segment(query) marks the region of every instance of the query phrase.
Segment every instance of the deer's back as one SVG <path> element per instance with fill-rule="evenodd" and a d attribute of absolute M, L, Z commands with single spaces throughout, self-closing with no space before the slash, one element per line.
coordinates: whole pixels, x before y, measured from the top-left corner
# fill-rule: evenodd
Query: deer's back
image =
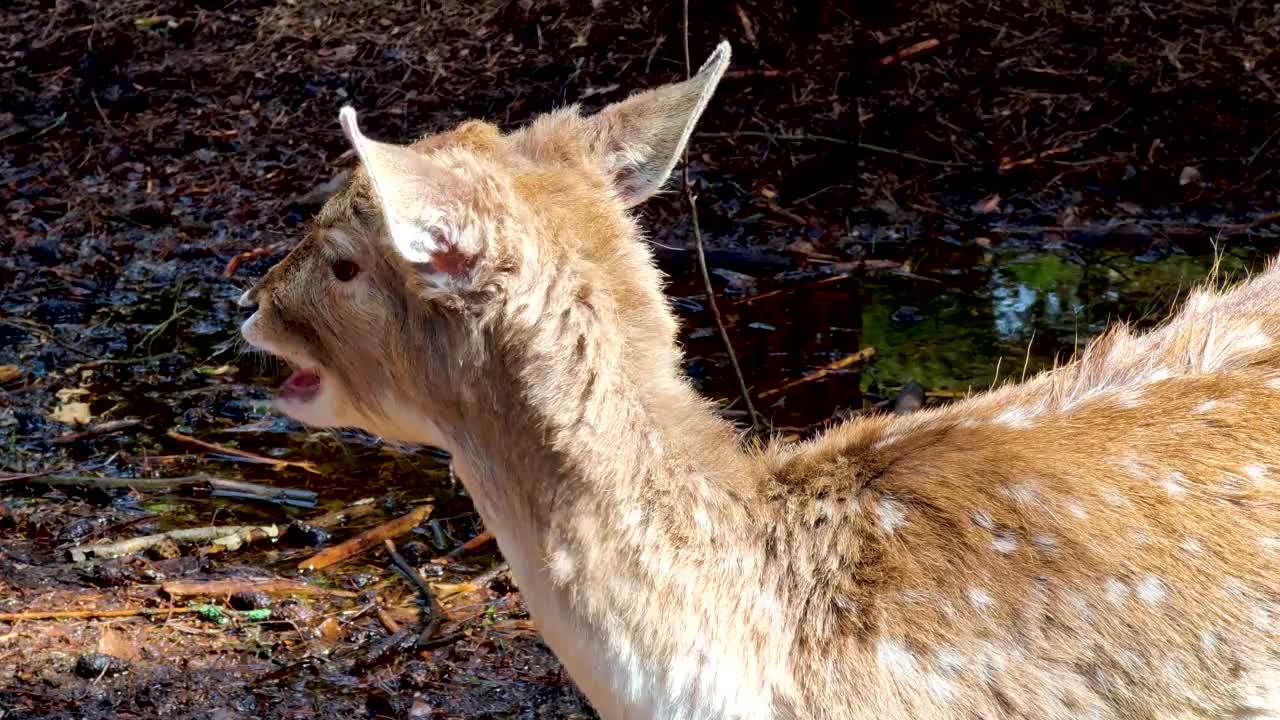
<path fill-rule="evenodd" d="M 779 562 L 780 591 L 806 620 L 796 625 L 795 667 L 810 701 L 829 708 L 847 695 L 850 717 L 873 716 L 1087 718 L 1280 717 L 1280 326 L 1280 281 L 1270 271 L 1226 295 L 1198 293 L 1169 325 L 1139 337 L 1120 330 L 1096 343 L 1077 363 L 1045 376 L 943 409 L 897 419 L 875 419 L 840 427 L 782 464 L 773 491 L 790 519 L 769 541 L 793 549 Z"/>

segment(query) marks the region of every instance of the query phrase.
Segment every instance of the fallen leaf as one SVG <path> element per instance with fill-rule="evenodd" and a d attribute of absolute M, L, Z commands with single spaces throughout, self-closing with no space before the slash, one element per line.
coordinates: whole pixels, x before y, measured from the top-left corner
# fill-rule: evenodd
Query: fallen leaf
<path fill-rule="evenodd" d="M 325 640 L 330 642 L 334 642 L 340 639 L 342 633 L 340 624 L 335 618 L 329 617 L 320 623 L 317 629 L 320 636 Z"/>
<path fill-rule="evenodd" d="M 722 268 L 713 268 L 710 273 L 724 279 L 727 283 L 729 288 L 736 290 L 744 291 L 754 287 L 758 281 L 756 277 L 742 273 Z"/>
<path fill-rule="evenodd" d="M 974 204 L 972 208 L 973 212 L 980 214 L 991 214 L 996 212 L 1000 209 L 1001 196 L 998 194 L 993 194 Z"/>
<path fill-rule="evenodd" d="M 20 369 L 15 365 L 0 365 L 0 383 L 6 383 L 18 379 L 21 375 Z"/>
<path fill-rule="evenodd" d="M 63 403 L 65 403 L 88 394 L 88 390 L 81 388 L 62 388 L 55 393 L 56 397 Z"/>
<path fill-rule="evenodd" d="M 128 660 L 140 660 L 140 654 L 137 648 L 129 638 L 122 633 L 110 627 L 104 627 L 98 642 L 97 652 L 118 658 Z"/>
<path fill-rule="evenodd" d="M 49 417 L 53 420 L 58 422 L 76 425 L 88 423 L 92 417 L 89 404 L 84 402 L 67 402 L 59 406 Z"/>

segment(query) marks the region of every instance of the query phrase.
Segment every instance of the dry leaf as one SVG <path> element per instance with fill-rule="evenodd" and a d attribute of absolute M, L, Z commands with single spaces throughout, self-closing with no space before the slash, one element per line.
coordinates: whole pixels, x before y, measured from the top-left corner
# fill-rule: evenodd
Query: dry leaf
<path fill-rule="evenodd" d="M 457 594 L 472 592 L 480 588 L 471 582 L 463 582 L 458 584 L 438 583 L 431 584 L 432 589 L 436 594 L 438 598 L 442 600 Z"/>
<path fill-rule="evenodd" d="M 84 402 L 68 402 L 59 406 L 49 417 L 55 421 L 70 424 L 84 424 L 89 422 L 92 417 L 89 404 Z"/>
<path fill-rule="evenodd" d="M 325 640 L 331 642 L 335 642 L 340 639 L 342 633 L 340 624 L 334 617 L 328 617 L 318 625 L 318 629 L 319 635 Z"/>
<path fill-rule="evenodd" d="M 972 210 L 977 214 L 990 214 L 998 212 L 1000 208 L 1001 198 L 1000 194 L 993 194 L 972 205 Z"/>
<path fill-rule="evenodd" d="M 88 390 L 83 388 L 63 388 L 55 392 L 56 397 L 63 403 L 82 397 L 88 394 Z"/>
<path fill-rule="evenodd" d="M 21 375 L 20 369 L 15 365 L 0 365 L 0 383 L 6 383 L 18 379 Z"/>
<path fill-rule="evenodd" d="M 140 659 L 140 654 L 137 648 L 129 638 L 122 633 L 110 627 L 104 627 L 97 646 L 98 652 L 118 658 L 131 661 Z"/>

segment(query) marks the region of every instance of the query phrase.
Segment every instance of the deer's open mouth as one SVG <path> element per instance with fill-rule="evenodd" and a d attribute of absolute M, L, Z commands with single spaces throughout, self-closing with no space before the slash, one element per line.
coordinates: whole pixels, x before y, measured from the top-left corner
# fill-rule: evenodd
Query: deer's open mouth
<path fill-rule="evenodd" d="M 322 381 L 320 372 L 314 368 L 301 368 L 294 371 L 279 388 L 277 396 L 281 399 L 305 402 L 314 399 L 321 389 Z"/>

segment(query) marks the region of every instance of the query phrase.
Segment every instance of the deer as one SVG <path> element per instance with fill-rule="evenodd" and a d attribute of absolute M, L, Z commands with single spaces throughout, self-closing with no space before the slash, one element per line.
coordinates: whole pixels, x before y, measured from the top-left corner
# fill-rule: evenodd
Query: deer
<path fill-rule="evenodd" d="M 638 92 L 592 113 L 567 105 L 507 131 L 479 119 L 403 144 L 366 137 L 351 106 L 341 108 L 338 121 L 359 163 L 347 185 L 325 204 L 297 245 L 238 300 L 251 313 L 239 329 L 248 346 L 286 361 L 293 372 L 274 394 L 276 410 L 312 428 L 356 428 L 380 437 L 445 449 L 505 559 L 540 634 L 599 716 L 608 720 L 875 720 L 1280 718 L 1280 268 L 1274 263 L 1235 286 L 1207 280 L 1160 326 L 1141 332 L 1117 323 L 1070 361 L 1027 379 L 907 415 L 869 414 L 847 420 L 801 442 L 756 440 L 717 413 L 682 374 L 677 323 L 634 208 L 664 188 L 730 61 L 730 45 L 721 43 L 695 75 Z"/>

